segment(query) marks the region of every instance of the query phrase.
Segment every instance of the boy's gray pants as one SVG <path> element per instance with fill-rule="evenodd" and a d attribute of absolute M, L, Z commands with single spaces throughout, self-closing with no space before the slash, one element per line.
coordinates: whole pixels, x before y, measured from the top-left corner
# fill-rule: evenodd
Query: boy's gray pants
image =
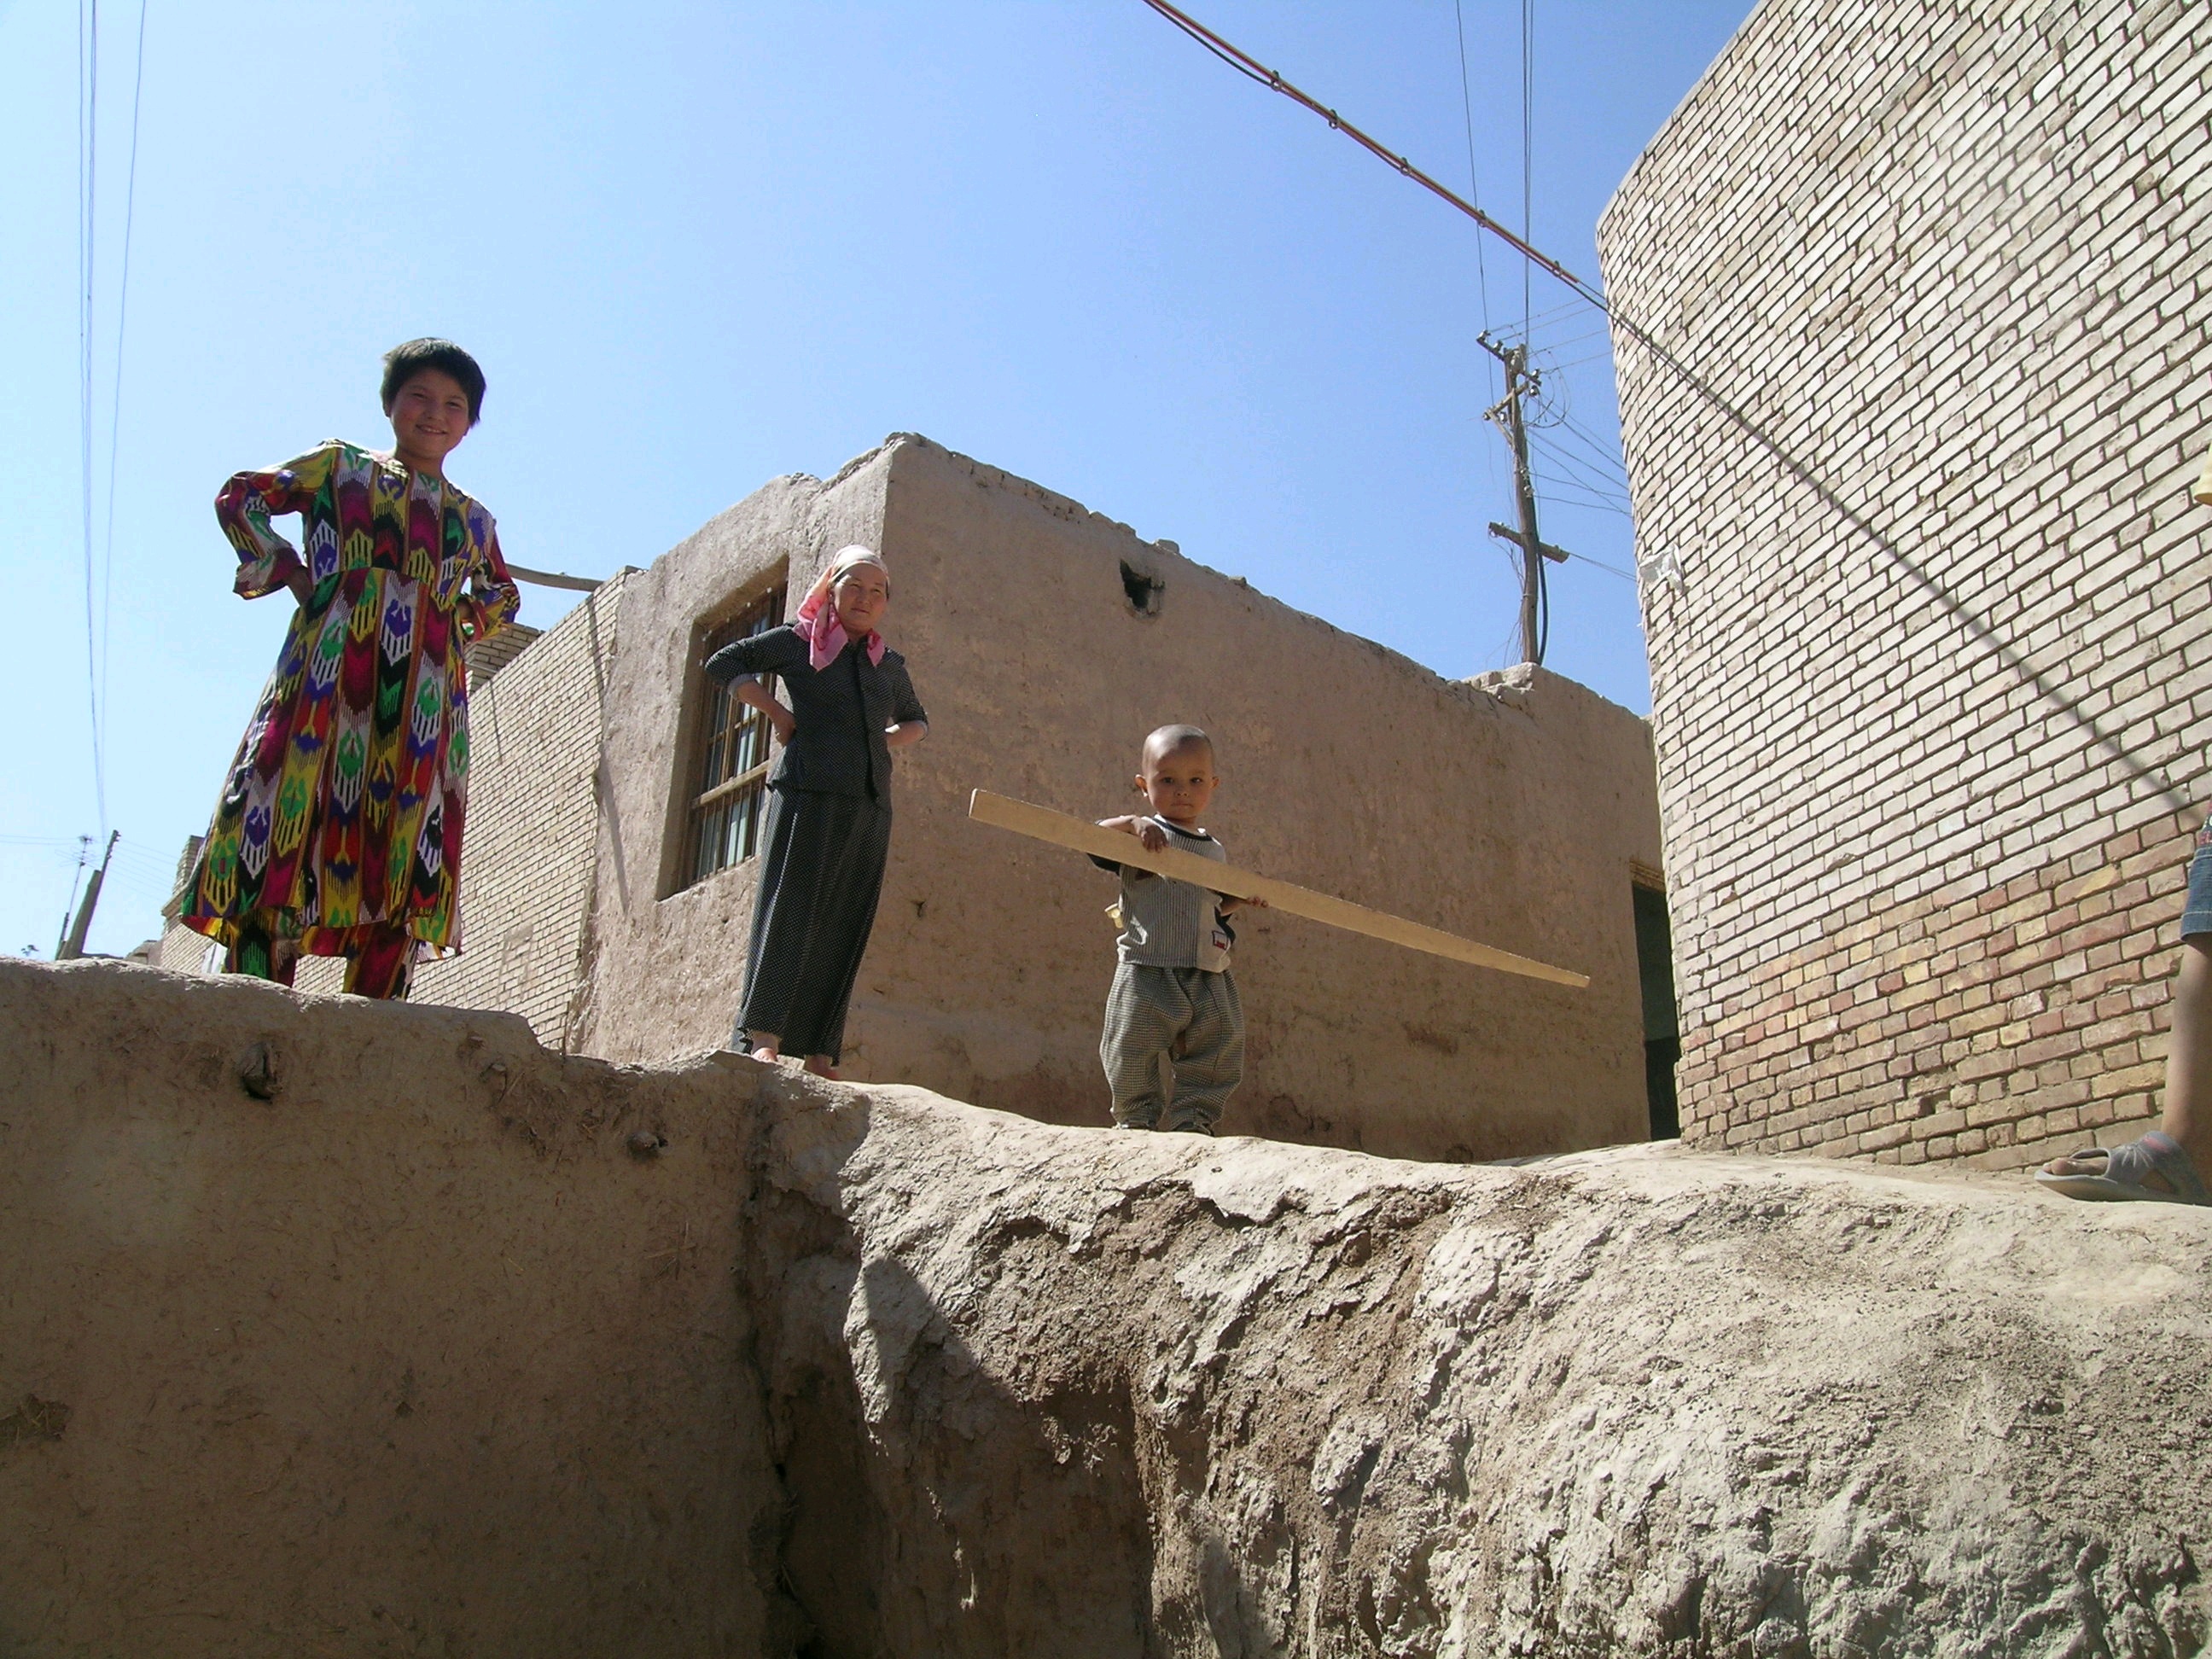
<path fill-rule="evenodd" d="M 1245 1030 L 1238 995 L 1230 972 L 1118 963 L 1108 1000 L 1100 1054 L 1112 1095 L 1115 1123 L 1133 1127 L 1211 1131 L 1241 1079 Z M 1174 1077 L 1172 1103 L 1163 1097 L 1160 1061 L 1165 1057 Z"/>

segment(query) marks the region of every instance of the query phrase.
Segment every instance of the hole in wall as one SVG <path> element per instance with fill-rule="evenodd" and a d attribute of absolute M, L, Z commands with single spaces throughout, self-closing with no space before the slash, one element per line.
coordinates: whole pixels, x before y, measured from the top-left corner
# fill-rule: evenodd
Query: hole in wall
<path fill-rule="evenodd" d="M 1140 615 L 1155 616 L 1159 613 L 1161 596 L 1164 589 L 1164 582 L 1141 571 L 1124 561 L 1120 563 L 1121 578 L 1125 594 L 1133 608 Z"/>

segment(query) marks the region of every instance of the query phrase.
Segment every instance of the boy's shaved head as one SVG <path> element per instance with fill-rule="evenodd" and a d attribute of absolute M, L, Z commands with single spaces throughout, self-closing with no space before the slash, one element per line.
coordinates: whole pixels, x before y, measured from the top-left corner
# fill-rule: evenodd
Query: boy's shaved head
<path fill-rule="evenodd" d="M 1171 724 L 1157 728 L 1146 738 L 1142 752 L 1143 764 L 1149 769 L 1157 763 L 1187 749 L 1203 749 L 1211 762 L 1213 751 L 1211 739 L 1202 729 L 1186 724 Z"/>

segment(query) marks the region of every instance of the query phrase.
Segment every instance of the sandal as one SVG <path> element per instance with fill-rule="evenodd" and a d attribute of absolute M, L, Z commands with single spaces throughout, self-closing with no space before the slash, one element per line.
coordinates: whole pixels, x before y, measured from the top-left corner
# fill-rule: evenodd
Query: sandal
<path fill-rule="evenodd" d="M 2075 1199 L 2106 1201 L 2148 1201 L 2212 1206 L 2212 1196 L 2197 1174 L 2190 1158 L 2169 1135 L 2153 1130 L 2134 1141 L 2112 1149 L 2090 1148 L 2067 1157 L 2075 1159 L 2100 1156 L 2106 1160 L 2102 1174 L 2079 1173 L 2061 1175 L 2039 1170 L 2035 1177 L 2039 1184 Z M 2154 1171 L 2172 1185 L 2171 1192 L 2145 1185 L 2145 1178 Z"/>

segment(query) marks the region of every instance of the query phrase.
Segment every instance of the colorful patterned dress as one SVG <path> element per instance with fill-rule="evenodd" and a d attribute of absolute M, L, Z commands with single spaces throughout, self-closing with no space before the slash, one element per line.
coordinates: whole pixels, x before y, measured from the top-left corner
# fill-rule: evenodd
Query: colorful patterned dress
<path fill-rule="evenodd" d="M 283 592 L 289 576 L 304 569 L 314 584 L 311 602 L 297 610 L 228 777 L 179 912 L 184 925 L 228 945 L 246 931 L 295 942 L 301 955 L 351 955 L 399 932 L 431 953 L 462 944 L 457 901 L 469 757 L 465 646 L 512 620 L 520 605 L 488 511 L 445 481 L 386 456 L 334 440 L 276 470 L 238 473 L 216 497 L 216 516 L 240 559 L 234 590 L 246 599 Z M 271 530 L 270 517 L 295 513 L 302 517 L 304 554 Z"/>

